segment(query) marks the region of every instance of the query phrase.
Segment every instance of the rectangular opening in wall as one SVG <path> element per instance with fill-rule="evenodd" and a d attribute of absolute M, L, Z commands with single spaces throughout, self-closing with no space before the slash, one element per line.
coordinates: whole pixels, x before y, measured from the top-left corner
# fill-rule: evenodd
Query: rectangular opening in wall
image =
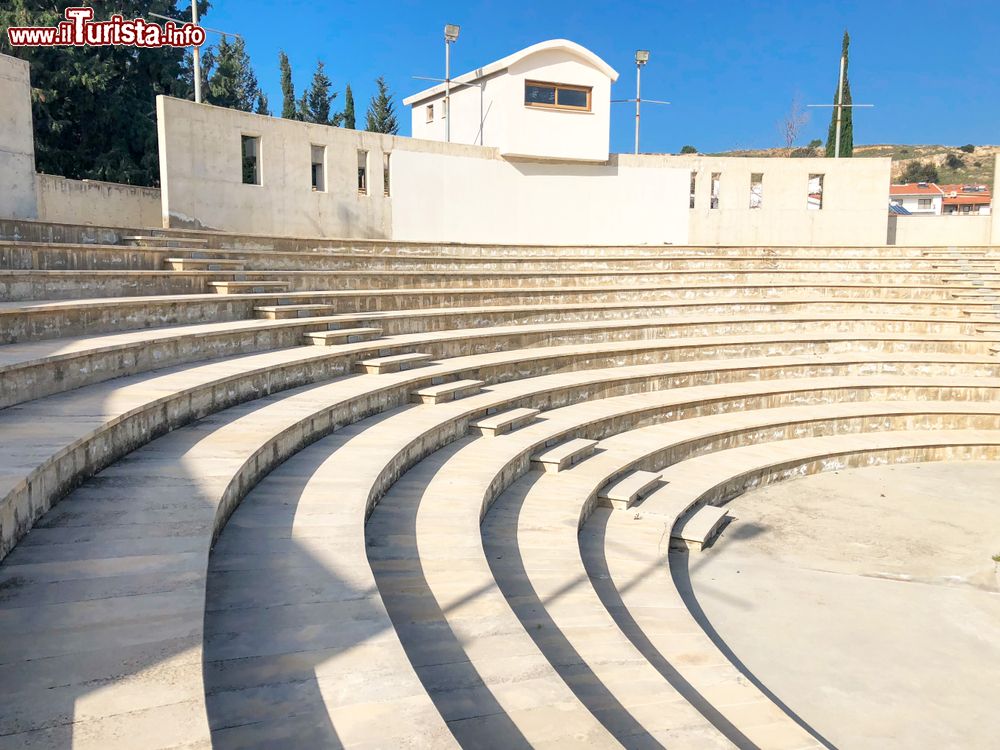
<path fill-rule="evenodd" d="M 319 192 L 326 192 L 325 179 L 325 157 L 326 147 L 321 145 L 311 145 L 311 184 L 312 190 Z"/>
<path fill-rule="evenodd" d="M 822 210 L 823 206 L 823 198 L 824 178 L 824 174 L 810 174 L 808 181 L 808 203 L 807 205 L 809 210 Z"/>
<path fill-rule="evenodd" d="M 434 104 L 428 104 L 425 109 L 425 122 L 429 123 L 433 122 L 434 118 Z"/>
<path fill-rule="evenodd" d="M 694 209 L 696 205 L 696 185 L 697 171 L 691 171 L 690 175 L 689 204 L 689 209 Z"/>
<path fill-rule="evenodd" d="M 241 138 L 242 160 L 242 182 L 245 184 L 260 185 L 260 138 L 256 136 L 242 135 Z"/>
<path fill-rule="evenodd" d="M 368 194 L 367 169 L 368 155 L 368 151 L 362 150 L 357 151 L 358 163 L 358 193 L 364 195 Z"/>
<path fill-rule="evenodd" d="M 383 152 L 383 187 L 384 196 L 390 196 L 390 152 Z"/>
<path fill-rule="evenodd" d="M 918 209 L 932 209 L 932 200 L 929 198 L 918 198 Z"/>
<path fill-rule="evenodd" d="M 750 195 L 749 208 L 754 209 L 762 208 L 763 192 L 763 173 L 752 173 L 750 183 Z"/>
<path fill-rule="evenodd" d="M 710 209 L 719 209 L 719 204 L 721 173 L 716 172 L 711 174 L 711 182 L 710 205 Z"/>

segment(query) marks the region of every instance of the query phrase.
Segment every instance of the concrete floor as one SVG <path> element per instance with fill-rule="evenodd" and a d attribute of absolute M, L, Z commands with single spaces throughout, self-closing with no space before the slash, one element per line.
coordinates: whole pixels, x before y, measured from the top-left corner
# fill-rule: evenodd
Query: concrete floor
<path fill-rule="evenodd" d="M 712 549 L 673 561 L 674 576 L 689 589 L 718 640 L 735 654 L 746 670 L 834 747 L 887 750 L 997 748 L 1000 738 L 997 686 L 1000 673 L 1000 575 L 990 556 L 1000 552 L 1000 462 L 918 464 L 838 471 L 782 483 L 746 494 L 729 505 L 735 518 Z"/>

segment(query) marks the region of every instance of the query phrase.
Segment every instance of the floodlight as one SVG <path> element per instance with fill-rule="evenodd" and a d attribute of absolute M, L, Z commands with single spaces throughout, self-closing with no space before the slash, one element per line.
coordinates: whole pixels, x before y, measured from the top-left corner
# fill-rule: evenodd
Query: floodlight
<path fill-rule="evenodd" d="M 648 62 L 650 54 L 649 50 L 636 50 L 635 55 L 635 60 L 638 65 L 642 65 Z"/>
<path fill-rule="evenodd" d="M 453 42 L 457 40 L 460 32 L 460 25 L 448 24 L 444 28 L 444 34 L 447 42 Z"/>

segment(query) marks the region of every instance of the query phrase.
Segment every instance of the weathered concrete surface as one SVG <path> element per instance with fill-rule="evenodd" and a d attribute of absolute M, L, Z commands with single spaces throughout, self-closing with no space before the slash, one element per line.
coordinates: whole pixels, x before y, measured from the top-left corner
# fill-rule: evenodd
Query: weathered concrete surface
<path fill-rule="evenodd" d="M 3 105 L 0 109 L 0 200 L 0 216 L 27 219 L 36 218 L 34 150 L 30 91 L 29 66 L 27 62 L 7 55 L 0 55 L 0 101 Z"/>
<path fill-rule="evenodd" d="M 1000 552 L 1000 463 L 962 462 L 858 469 L 817 475 L 771 486 L 739 497 L 729 506 L 736 519 L 713 548 L 689 559 L 694 595 L 713 629 L 754 676 L 838 747 L 878 750 L 994 747 L 1000 732 L 1000 715 L 996 710 L 996 674 L 1000 673 L 1000 580 L 990 556 Z"/>

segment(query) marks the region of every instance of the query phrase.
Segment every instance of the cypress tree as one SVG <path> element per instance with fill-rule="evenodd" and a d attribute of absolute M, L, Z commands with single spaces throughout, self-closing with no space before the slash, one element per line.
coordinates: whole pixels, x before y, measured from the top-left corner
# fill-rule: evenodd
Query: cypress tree
<path fill-rule="evenodd" d="M 841 125 L 840 156 L 850 158 L 853 154 L 853 108 L 844 106 L 841 112 Z M 850 38 L 847 30 L 845 30 L 842 42 L 842 55 L 844 59 L 844 73 L 843 104 L 848 105 L 852 103 L 848 72 Z M 835 106 L 832 113 L 826 146 L 826 156 L 832 158 L 835 154 L 835 147 L 837 112 L 837 107 Z M 838 90 L 835 90 L 834 99 L 834 104 L 838 105 L 839 81 L 838 82 Z"/>
<path fill-rule="evenodd" d="M 397 135 L 399 127 L 395 111 L 395 106 L 383 76 L 376 78 L 377 94 L 371 99 L 366 116 L 366 131 Z"/>
<path fill-rule="evenodd" d="M 280 82 L 282 94 L 282 110 L 281 117 L 287 119 L 300 119 L 298 108 L 296 103 L 290 63 L 286 53 L 282 50 L 279 55 Z"/>
<path fill-rule="evenodd" d="M 310 89 L 305 93 L 300 101 L 300 112 L 304 121 L 326 125 L 338 124 L 339 116 L 331 116 L 332 103 L 336 96 L 336 92 L 331 93 L 332 82 L 325 73 L 323 61 L 318 61 Z"/>
<path fill-rule="evenodd" d="M 349 83 L 347 84 L 345 92 L 345 107 L 342 116 L 342 126 L 349 129 L 356 129 L 355 107 L 353 94 Z"/>
<path fill-rule="evenodd" d="M 257 95 L 257 102 L 255 110 L 255 114 L 270 116 L 271 114 L 267 97 L 262 90 L 258 90 Z"/>
<path fill-rule="evenodd" d="M 214 65 L 208 80 L 208 100 L 216 105 L 250 112 L 254 111 L 259 87 L 255 76 L 242 38 L 237 38 L 231 45 L 223 35 L 213 59 Z"/>

